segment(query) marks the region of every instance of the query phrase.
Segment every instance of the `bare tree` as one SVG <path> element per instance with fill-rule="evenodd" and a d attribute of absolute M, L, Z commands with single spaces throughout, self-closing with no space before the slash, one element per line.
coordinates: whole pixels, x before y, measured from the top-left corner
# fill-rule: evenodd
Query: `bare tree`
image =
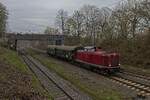
<path fill-rule="evenodd" d="M 8 13 L 7 12 L 6 7 L 2 4 L 0 2 L 0 36 L 1 38 L 4 34 L 6 30 L 7 18 Z"/>
<path fill-rule="evenodd" d="M 110 23 L 111 11 L 112 13 L 111 9 L 107 8 L 109 7 L 104 7 L 100 9 L 100 16 L 98 17 L 97 24 L 99 26 L 98 33 L 98 38 L 99 36 L 101 40 L 102 39 L 108 36 L 108 34 L 109 36 L 111 32 L 112 34 L 111 29 L 112 28 Z"/>
<path fill-rule="evenodd" d="M 80 37 L 83 31 L 82 27 L 83 25 L 84 16 L 83 15 L 80 11 L 74 11 L 73 16 L 74 17 L 72 17 L 75 23 L 75 28 L 77 36 Z"/>
<path fill-rule="evenodd" d="M 68 18 L 68 20 L 66 22 L 66 34 L 69 36 L 76 36 L 76 24 L 72 17 Z"/>
<path fill-rule="evenodd" d="M 107 7 L 104 7 L 100 9 L 98 7 L 91 5 L 85 5 L 78 11 L 74 11 L 73 15 L 69 17 L 68 18 L 67 12 L 66 12 L 63 10 L 59 10 L 56 19 L 57 24 L 61 29 L 63 34 L 65 33 L 68 35 L 76 37 L 86 37 L 91 40 L 90 43 L 91 45 L 95 45 L 96 41 L 99 40 L 97 41 L 101 40 L 101 42 L 104 40 L 109 40 L 119 38 L 117 39 L 124 40 L 133 39 L 141 32 L 139 31 L 144 32 L 145 30 L 149 30 L 150 32 L 150 2 L 147 0 L 126 0 L 122 1 L 112 10 Z"/>
<path fill-rule="evenodd" d="M 59 34 L 60 34 L 58 30 L 58 29 L 50 27 L 47 27 L 44 32 L 46 34 L 54 35 Z"/>
<path fill-rule="evenodd" d="M 140 26 L 139 26 L 141 30 L 145 30 L 146 27 L 147 31 L 148 29 L 150 34 L 150 4 L 149 0 L 141 0 L 138 10 L 138 12 L 137 12 L 139 16 L 140 18 L 141 16 Z"/>
<path fill-rule="evenodd" d="M 112 19 L 110 20 L 113 20 L 114 28 L 114 32 L 117 33 L 119 38 L 123 39 L 127 39 L 129 34 L 129 29 L 130 25 L 129 27 L 130 23 L 129 19 L 130 17 L 128 11 L 128 9 L 126 3 L 127 2 L 123 2 L 120 4 L 113 10 L 112 15 Z"/>
<path fill-rule="evenodd" d="M 68 18 L 68 16 L 67 12 L 62 9 L 60 10 L 59 10 L 57 15 L 56 18 L 56 24 L 61 30 L 62 34 L 65 34 L 65 24 Z"/>
<path fill-rule="evenodd" d="M 95 7 L 97 6 L 90 5 L 86 5 L 81 8 L 81 12 L 84 16 L 84 29 L 86 33 L 86 35 L 91 37 L 91 40 L 93 40 L 92 44 L 95 45 L 96 40 L 95 42 L 96 34 L 96 30 L 98 26 L 97 25 L 98 16 L 100 15 L 99 8 Z"/>
<path fill-rule="evenodd" d="M 127 13 L 129 14 L 130 28 L 131 26 L 130 31 L 130 33 L 133 39 L 134 37 L 135 39 L 136 33 L 136 29 L 139 27 L 137 26 L 140 20 L 141 20 L 141 16 L 140 18 L 138 14 L 139 4 L 140 2 L 136 1 L 138 0 L 128 0 L 127 4 L 128 8 L 128 9 Z"/>

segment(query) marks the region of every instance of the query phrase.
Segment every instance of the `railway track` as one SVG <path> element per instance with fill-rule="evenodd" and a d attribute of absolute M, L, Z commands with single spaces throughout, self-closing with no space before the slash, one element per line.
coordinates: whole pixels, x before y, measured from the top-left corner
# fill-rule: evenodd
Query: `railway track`
<path fill-rule="evenodd" d="M 44 88 L 50 93 L 51 93 L 51 94 L 54 99 L 55 100 L 93 100 L 90 97 L 80 91 L 67 81 L 60 77 L 55 73 L 54 72 L 50 72 L 48 68 L 47 68 L 41 64 L 36 60 L 31 57 L 32 56 L 26 55 L 22 55 L 22 57 L 25 62 L 29 67 L 32 71 L 37 77 L 40 81 Z"/>
<path fill-rule="evenodd" d="M 135 77 L 140 78 L 145 80 L 150 81 L 150 77 L 142 75 L 139 75 L 131 72 L 125 71 L 121 71 L 121 73 Z"/>
<path fill-rule="evenodd" d="M 146 76 L 142 75 L 139 75 L 131 72 L 125 71 L 121 71 L 121 72 L 116 75 L 118 76 L 113 76 L 115 77 L 111 78 L 120 84 L 129 87 L 127 88 L 131 88 L 131 89 L 136 91 L 138 96 L 141 97 L 149 97 L 149 98 L 148 100 L 150 99 L 150 78 Z"/>
<path fill-rule="evenodd" d="M 121 72 L 116 74 L 123 78 L 125 78 L 129 80 L 135 81 L 135 82 L 143 84 L 147 86 L 148 87 L 150 87 L 150 81 L 148 76 L 139 75 L 134 73 L 128 72 Z"/>
<path fill-rule="evenodd" d="M 125 78 L 118 76 L 113 76 L 109 78 L 114 82 L 127 87 L 131 89 L 136 91 L 137 92 L 137 96 L 140 97 L 145 98 L 150 96 L 150 86 L 146 85 L 142 83 L 138 82 Z"/>

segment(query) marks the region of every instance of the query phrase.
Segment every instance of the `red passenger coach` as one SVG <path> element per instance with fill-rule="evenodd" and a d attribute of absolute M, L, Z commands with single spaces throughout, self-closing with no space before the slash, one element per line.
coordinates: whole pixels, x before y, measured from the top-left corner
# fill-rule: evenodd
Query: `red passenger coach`
<path fill-rule="evenodd" d="M 83 63 L 89 65 L 93 68 L 97 69 L 101 71 L 106 71 L 108 72 L 111 71 L 109 72 L 114 71 L 118 71 L 119 69 L 119 54 L 115 53 L 109 53 L 100 49 L 99 49 L 95 47 L 85 47 L 85 48 L 81 50 L 77 50 L 76 54 L 75 55 L 75 60 L 78 62 Z"/>

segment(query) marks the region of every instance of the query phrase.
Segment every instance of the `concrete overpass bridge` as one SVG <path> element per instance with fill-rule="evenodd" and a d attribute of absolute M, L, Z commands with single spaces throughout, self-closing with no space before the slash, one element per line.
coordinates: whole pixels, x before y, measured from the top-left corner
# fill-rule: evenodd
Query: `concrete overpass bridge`
<path fill-rule="evenodd" d="M 7 34 L 8 43 L 13 46 L 15 47 L 13 48 L 17 49 L 15 50 L 22 49 L 30 47 L 34 47 L 42 49 L 46 48 L 48 44 L 49 46 L 49 44 L 52 45 L 63 45 L 64 43 L 64 35 L 57 35 L 41 34 Z"/>

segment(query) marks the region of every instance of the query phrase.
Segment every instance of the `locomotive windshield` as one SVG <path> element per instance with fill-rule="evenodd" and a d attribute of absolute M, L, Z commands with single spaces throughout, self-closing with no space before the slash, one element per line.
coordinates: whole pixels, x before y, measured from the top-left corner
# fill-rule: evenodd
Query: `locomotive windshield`
<path fill-rule="evenodd" d="M 88 46 L 89 47 L 84 47 L 84 51 L 92 51 L 92 52 L 96 51 L 96 47 Z"/>

